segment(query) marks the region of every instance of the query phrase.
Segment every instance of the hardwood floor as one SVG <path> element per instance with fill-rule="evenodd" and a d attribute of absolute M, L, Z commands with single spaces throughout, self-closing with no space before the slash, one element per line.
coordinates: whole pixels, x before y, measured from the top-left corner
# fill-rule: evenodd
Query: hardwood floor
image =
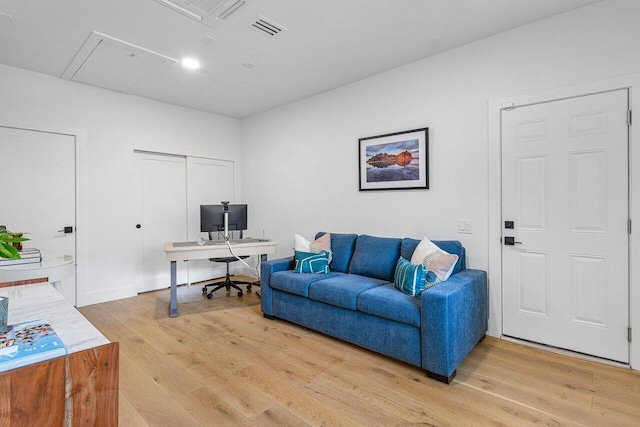
<path fill-rule="evenodd" d="M 132 298 L 83 307 L 79 309 L 110 341 L 120 341 L 120 426 L 409 426 L 413 425 L 456 426 L 498 425 L 627 426 L 640 425 L 640 373 L 532 349 L 490 337 L 476 347 L 459 368 L 456 379 L 448 386 L 427 378 L 420 369 L 283 321 L 263 319 L 257 293 L 246 293 L 242 298 L 220 292 L 210 301 L 203 297 L 198 286 L 179 288 L 180 317 L 168 318 L 169 290 L 148 293 Z"/>

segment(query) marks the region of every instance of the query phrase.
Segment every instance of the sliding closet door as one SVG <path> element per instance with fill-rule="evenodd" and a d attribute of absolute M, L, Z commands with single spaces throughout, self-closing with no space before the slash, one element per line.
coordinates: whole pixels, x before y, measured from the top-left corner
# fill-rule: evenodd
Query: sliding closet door
<path fill-rule="evenodd" d="M 170 265 L 166 258 L 163 248 L 166 242 L 195 242 L 200 237 L 208 238 L 207 233 L 200 233 L 200 204 L 218 204 L 222 201 L 234 202 L 234 162 L 227 161 L 143 152 L 135 152 L 135 158 L 138 175 L 138 194 L 136 198 L 137 221 L 134 225 L 139 236 L 138 261 L 139 267 L 137 285 L 138 292 L 143 292 L 166 288 L 170 286 Z M 191 283 L 222 277 L 226 274 L 224 265 L 204 260 L 197 260 L 177 263 L 177 284 Z"/>
<path fill-rule="evenodd" d="M 229 161 L 192 157 L 187 157 L 187 211 L 188 241 L 195 241 L 200 237 L 208 238 L 208 233 L 200 233 L 200 204 L 219 204 L 223 201 L 236 202 L 234 188 L 234 162 Z M 189 279 L 192 283 L 217 277 L 222 277 L 226 271 L 224 265 L 213 263 L 207 260 L 188 261 Z"/>
<path fill-rule="evenodd" d="M 166 288 L 170 287 L 170 264 L 166 259 L 163 249 L 165 242 L 183 242 L 187 240 L 186 214 L 186 157 L 138 152 L 135 156 L 136 165 L 139 176 L 138 180 L 137 217 L 135 226 L 139 237 L 139 248 L 141 252 L 142 270 L 137 288 L 138 292 L 143 292 Z M 186 267 L 178 265 L 178 283 L 184 283 L 186 279 Z"/>

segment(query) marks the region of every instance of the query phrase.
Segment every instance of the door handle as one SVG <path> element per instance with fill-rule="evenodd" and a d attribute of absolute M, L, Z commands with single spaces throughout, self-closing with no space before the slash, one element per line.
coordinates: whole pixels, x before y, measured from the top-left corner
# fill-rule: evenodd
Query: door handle
<path fill-rule="evenodd" d="M 513 246 L 516 244 L 522 244 L 522 242 L 516 241 L 515 242 L 515 237 L 504 237 L 504 244 L 508 246 Z"/>
<path fill-rule="evenodd" d="M 74 233 L 73 232 L 73 227 L 71 226 L 66 226 L 62 229 L 57 231 L 66 234 Z"/>

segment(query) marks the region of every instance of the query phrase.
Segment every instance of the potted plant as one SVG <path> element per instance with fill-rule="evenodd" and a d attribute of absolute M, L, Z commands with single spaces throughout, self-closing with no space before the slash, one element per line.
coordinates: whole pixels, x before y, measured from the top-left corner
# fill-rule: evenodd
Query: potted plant
<path fill-rule="evenodd" d="M 0 258 L 17 259 L 21 259 L 18 249 L 14 244 L 29 240 L 30 239 L 22 237 L 22 233 L 17 233 L 9 231 L 5 227 L 0 227 Z"/>

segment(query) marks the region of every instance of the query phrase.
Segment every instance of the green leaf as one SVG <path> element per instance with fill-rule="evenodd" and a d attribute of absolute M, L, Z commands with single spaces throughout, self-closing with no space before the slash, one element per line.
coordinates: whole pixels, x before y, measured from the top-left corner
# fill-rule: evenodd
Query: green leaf
<path fill-rule="evenodd" d="M 17 237 L 12 237 L 8 239 L 7 238 L 6 242 L 11 242 L 9 243 L 16 242 L 22 242 L 30 240 L 29 238 Z"/>
<path fill-rule="evenodd" d="M 30 240 L 29 238 L 23 237 L 18 237 L 15 235 L 19 234 L 20 236 L 25 233 L 16 233 L 5 230 L 3 230 L 0 234 L 0 242 L 5 242 L 9 243 L 16 242 L 21 242 Z"/>
<path fill-rule="evenodd" d="M 0 243 L 0 257 L 4 258 L 13 259 L 19 259 L 21 258 L 19 253 L 17 249 L 11 245 L 4 243 Z"/>

